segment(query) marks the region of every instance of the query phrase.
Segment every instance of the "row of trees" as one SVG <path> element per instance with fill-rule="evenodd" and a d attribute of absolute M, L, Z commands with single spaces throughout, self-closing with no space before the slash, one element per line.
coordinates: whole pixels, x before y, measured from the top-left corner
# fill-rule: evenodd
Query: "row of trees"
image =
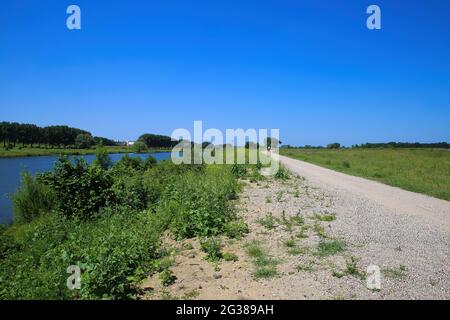
<path fill-rule="evenodd" d="M 83 148 L 91 146 L 95 144 L 112 145 L 116 144 L 112 140 L 100 137 L 92 137 L 91 133 L 81 129 L 60 125 L 54 126 L 40 127 L 34 124 L 26 124 L 14 122 L 0 122 L 0 140 L 5 148 L 14 147 L 19 143 L 23 146 L 28 145 L 32 147 L 35 145 L 39 146 L 43 145 L 56 146 L 77 146 L 81 141 Z"/>
<path fill-rule="evenodd" d="M 416 143 L 398 142 L 390 142 L 386 143 L 367 143 L 359 145 L 353 145 L 352 148 L 439 148 L 450 149 L 450 144 L 446 142 L 428 143 L 422 143 L 414 142 Z"/>
<path fill-rule="evenodd" d="M 389 142 L 387 143 L 368 143 L 352 145 L 351 148 L 435 148 L 450 149 L 450 144 L 446 142 L 428 143 L 421 143 L 415 142 L 417 143 L 399 142 Z M 301 146 L 283 145 L 282 148 L 307 149 L 323 149 L 325 148 L 330 149 L 334 149 L 347 148 L 342 146 L 338 143 L 330 143 L 326 147 L 320 146 L 313 146 L 309 145 Z"/>
<path fill-rule="evenodd" d="M 138 139 L 138 141 L 145 143 L 145 145 L 149 148 L 171 148 L 178 144 L 179 142 L 180 141 L 175 141 L 170 138 L 172 137 L 162 135 L 150 134 L 142 134 Z"/>

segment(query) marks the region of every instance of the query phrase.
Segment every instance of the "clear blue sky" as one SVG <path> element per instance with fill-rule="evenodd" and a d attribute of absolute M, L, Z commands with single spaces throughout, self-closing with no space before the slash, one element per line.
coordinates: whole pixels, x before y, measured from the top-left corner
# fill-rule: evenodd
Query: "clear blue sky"
<path fill-rule="evenodd" d="M 4 0 L 0 12 L 0 120 L 35 123 L 39 125 L 65 124 L 90 130 L 93 134 L 118 139 L 134 139 L 143 132 L 170 134 L 176 128 L 192 128 L 194 120 L 203 120 L 205 127 L 224 128 L 279 128 L 282 142 L 292 144 L 324 144 L 337 141 L 347 145 L 364 142 L 401 141 L 450 141 L 450 0 L 398 1 L 317 0 L 303 1 L 211 1 L 162 0 L 158 1 L 43 0 L 39 1 Z M 366 28 L 366 7 L 371 4 L 380 5 L 382 12 L 382 31 L 371 31 Z M 66 27 L 66 7 L 71 4 L 80 5 L 82 15 L 82 30 L 70 32 Z"/>

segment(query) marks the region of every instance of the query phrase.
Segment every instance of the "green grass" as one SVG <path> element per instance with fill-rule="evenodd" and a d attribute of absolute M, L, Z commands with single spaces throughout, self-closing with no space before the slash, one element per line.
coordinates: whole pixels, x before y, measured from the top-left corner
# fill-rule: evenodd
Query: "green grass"
<path fill-rule="evenodd" d="M 90 149 L 61 148 L 53 148 L 25 147 L 16 146 L 15 148 L 8 150 L 0 146 L 0 158 L 19 157 L 43 156 L 50 155 L 82 155 L 95 154 L 96 150 L 95 146 Z M 105 146 L 106 151 L 109 153 L 132 153 L 135 151 L 131 148 L 129 148 L 122 146 Z M 170 151 L 170 149 L 150 149 L 145 153 L 150 152 L 159 152 Z"/>
<path fill-rule="evenodd" d="M 387 268 L 389 267 L 383 268 L 381 270 L 384 275 L 389 278 L 400 278 L 406 276 L 408 270 L 407 270 L 406 266 L 402 265 L 400 265 L 399 268 Z"/>
<path fill-rule="evenodd" d="M 313 227 L 314 232 L 321 238 L 327 238 L 327 235 L 324 227 L 320 224 L 316 222 Z"/>
<path fill-rule="evenodd" d="M 323 257 L 333 255 L 341 252 L 345 250 L 346 245 L 345 242 L 338 240 L 333 240 L 329 241 L 321 241 L 318 245 L 316 253 L 316 255 Z"/>
<path fill-rule="evenodd" d="M 216 262 L 222 259 L 223 255 L 222 250 L 222 245 L 220 239 L 215 237 L 205 239 L 200 242 L 202 250 L 206 253 L 205 260 L 212 262 Z"/>
<path fill-rule="evenodd" d="M 332 273 L 333 276 L 337 278 L 342 278 L 343 276 L 350 275 L 356 278 L 363 280 L 367 277 L 366 276 L 365 272 L 360 271 L 357 264 L 358 264 L 358 259 L 352 256 L 346 260 L 346 266 L 345 270 L 341 271 L 336 271 L 335 269 Z"/>
<path fill-rule="evenodd" d="M 230 252 L 227 252 L 223 253 L 223 259 L 226 261 L 231 261 L 235 262 L 238 261 L 238 256 L 235 254 Z"/>
<path fill-rule="evenodd" d="M 283 241 L 283 245 L 287 248 L 295 248 L 296 246 L 296 241 L 293 239 L 288 239 Z"/>
<path fill-rule="evenodd" d="M 317 220 L 325 222 L 330 222 L 336 220 L 336 216 L 334 215 L 329 215 L 325 214 L 323 215 L 317 214 L 316 214 L 315 213 L 314 218 Z"/>
<path fill-rule="evenodd" d="M 272 213 L 267 213 L 263 218 L 259 218 L 255 221 L 258 223 L 262 226 L 269 230 L 274 229 L 276 226 L 276 220 L 274 217 Z"/>
<path fill-rule="evenodd" d="M 270 278 L 276 276 L 278 272 L 276 267 L 278 263 L 278 261 L 269 256 L 264 250 L 260 243 L 254 241 L 247 245 L 247 253 L 249 257 L 251 257 L 255 266 L 255 271 L 253 272 L 253 276 L 258 279 L 263 278 Z"/>
<path fill-rule="evenodd" d="M 425 194 L 450 201 L 450 151 L 441 149 L 389 149 L 340 149 L 336 150 L 322 149 L 280 149 L 282 155 L 309 162 L 338 171 L 378 181 L 389 185 L 396 186 L 411 191 Z"/>

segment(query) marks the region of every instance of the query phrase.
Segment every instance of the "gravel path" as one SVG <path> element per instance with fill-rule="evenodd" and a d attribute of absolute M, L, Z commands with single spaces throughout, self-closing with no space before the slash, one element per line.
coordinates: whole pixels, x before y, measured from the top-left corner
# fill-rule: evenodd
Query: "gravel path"
<path fill-rule="evenodd" d="M 239 239 L 231 239 L 225 236 L 221 236 L 222 252 L 235 254 L 236 259 L 212 263 L 205 260 L 205 255 L 197 238 L 176 241 L 168 234 L 163 243 L 173 261 L 170 269 L 176 277 L 176 282 L 166 287 L 162 286 L 160 273 L 152 274 L 142 285 L 145 299 L 167 299 L 178 298 L 201 299 L 450 299 L 450 202 L 406 191 L 357 177 L 347 175 L 286 157 L 280 157 L 282 164 L 292 172 L 287 180 L 268 177 L 255 180 L 248 177 L 241 179 L 244 187 L 236 203 L 237 212 L 249 227 L 249 233 Z M 367 287 L 367 266 L 377 265 L 381 272 L 381 290 L 373 290 Z M 257 244 L 267 258 L 258 261 L 266 261 L 262 267 L 249 255 L 248 246 Z M 267 267 L 273 268 L 273 272 L 267 273 Z"/>
<path fill-rule="evenodd" d="M 382 294 L 376 298 L 403 299 L 450 299 L 450 202 L 407 191 L 365 179 L 344 174 L 301 161 L 280 156 L 281 163 L 292 172 L 304 177 L 313 186 L 318 188 L 335 199 L 333 209 L 338 219 L 334 222 L 332 233 L 343 238 L 354 246 L 353 253 L 361 259 L 361 265 L 374 264 L 380 266 L 386 276 L 382 277 Z M 402 273 L 399 268 L 407 269 Z"/>

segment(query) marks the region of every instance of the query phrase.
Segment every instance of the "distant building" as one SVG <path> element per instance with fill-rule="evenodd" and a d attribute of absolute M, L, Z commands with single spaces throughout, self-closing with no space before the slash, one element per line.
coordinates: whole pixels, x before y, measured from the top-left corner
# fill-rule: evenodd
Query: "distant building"
<path fill-rule="evenodd" d="M 135 141 L 126 141 L 126 146 L 129 147 L 134 145 L 135 143 Z"/>

